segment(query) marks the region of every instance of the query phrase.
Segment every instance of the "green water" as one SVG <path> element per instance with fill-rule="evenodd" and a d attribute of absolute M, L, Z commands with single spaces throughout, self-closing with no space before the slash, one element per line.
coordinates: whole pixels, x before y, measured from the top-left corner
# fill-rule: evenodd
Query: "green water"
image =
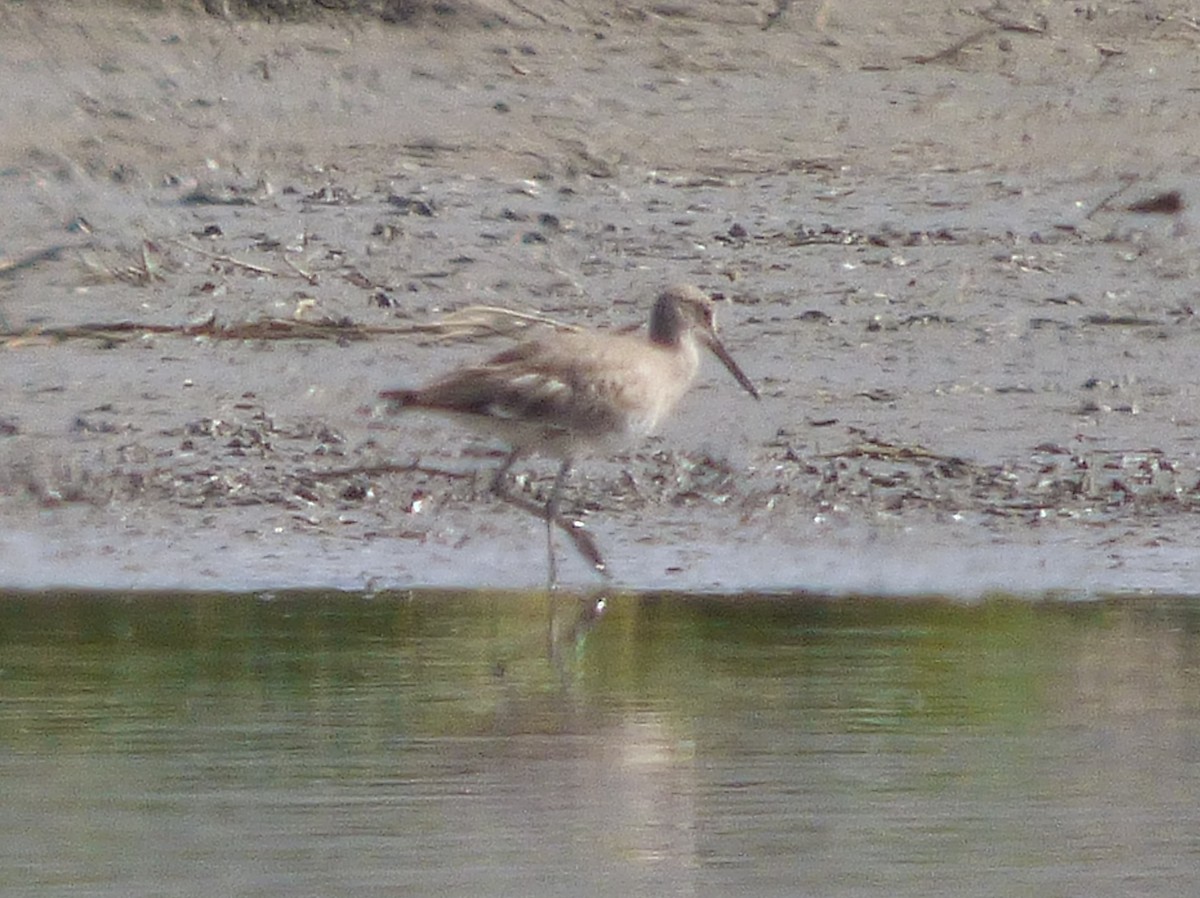
<path fill-rule="evenodd" d="M 614 597 L 595 620 L 583 602 L 541 595 L 0 596 L 0 894 L 5 896 L 644 895 L 1192 895 L 1200 878 L 1200 606 L 1197 601 L 1128 599 L 1076 604 L 897 602 L 776 598 Z"/>

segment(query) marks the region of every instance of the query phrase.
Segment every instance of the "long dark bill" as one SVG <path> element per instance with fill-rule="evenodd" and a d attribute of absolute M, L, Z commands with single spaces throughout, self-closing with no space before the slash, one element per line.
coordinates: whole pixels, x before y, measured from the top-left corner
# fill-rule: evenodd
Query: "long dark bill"
<path fill-rule="evenodd" d="M 761 399 L 758 389 L 736 363 L 715 334 L 707 333 L 704 336 L 704 342 L 725 367 L 748 393 L 757 400 Z"/>

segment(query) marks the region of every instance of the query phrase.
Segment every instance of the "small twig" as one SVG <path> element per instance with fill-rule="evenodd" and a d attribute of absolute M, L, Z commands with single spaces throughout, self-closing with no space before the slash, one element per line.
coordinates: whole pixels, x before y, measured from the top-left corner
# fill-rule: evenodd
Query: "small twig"
<path fill-rule="evenodd" d="M 957 55 L 965 48 L 998 31 L 1014 32 L 1030 34 L 1046 34 L 1048 27 L 1044 17 L 1039 16 L 1037 22 L 1033 24 L 1018 21 L 1003 15 L 997 6 L 975 12 L 978 16 L 991 25 L 971 33 L 948 47 L 931 55 L 905 58 L 909 61 L 922 64 L 947 60 Z"/>
<path fill-rule="evenodd" d="M 301 268 L 291 259 L 285 255 L 283 257 L 285 263 L 302 278 L 308 282 L 312 286 L 318 285 L 319 281 L 317 275 Z"/>
<path fill-rule="evenodd" d="M 1122 175 L 1122 185 L 1108 195 L 1097 204 L 1084 216 L 1085 220 L 1090 220 L 1095 214 L 1109 206 L 1112 201 L 1125 192 L 1140 179 L 1140 175 Z"/>
<path fill-rule="evenodd" d="M 975 31 L 946 48 L 932 55 L 905 57 L 906 60 L 919 64 L 926 64 L 941 61 L 952 58 L 966 47 L 999 30 L 1001 26 L 991 25 L 985 28 Z"/>
<path fill-rule="evenodd" d="M 213 252 L 177 239 L 170 240 L 183 248 L 219 262 L 229 264 L 260 274 L 276 277 L 282 277 L 286 275 L 269 268 L 240 260 L 228 255 Z"/>
<path fill-rule="evenodd" d="M 544 25 L 549 25 L 550 21 L 547 17 L 535 10 L 516 0 L 509 0 L 509 5 L 513 6 L 519 11 L 536 19 Z"/>
<path fill-rule="evenodd" d="M 365 340 L 372 337 L 434 334 L 449 339 L 468 339 L 475 336 L 506 335 L 535 324 L 565 330 L 579 329 L 542 315 L 489 306 L 471 306 L 431 323 L 404 325 L 373 325 L 357 323 L 348 319 L 322 319 L 314 321 L 272 318 L 218 325 L 215 315 L 189 324 L 161 324 L 127 321 L 86 323 L 52 328 L 37 328 L 22 332 L 0 331 L 0 337 L 10 345 L 40 337 L 50 339 L 94 338 L 113 341 L 123 339 L 128 335 L 151 334 L 245 340 L 319 339 L 336 340 Z M 516 323 L 513 327 L 502 327 L 498 321 L 508 319 Z"/>
<path fill-rule="evenodd" d="M 461 339 L 465 337 L 484 335 L 508 336 L 524 330 L 533 325 L 540 325 L 566 331 L 578 331 L 578 327 L 566 324 L 539 313 L 519 311 L 502 307 L 474 305 L 446 315 L 432 323 L 411 325 L 413 332 L 438 333 L 448 339 Z"/>
<path fill-rule="evenodd" d="M 976 14 L 981 18 L 995 25 L 1004 31 L 1038 34 L 1044 34 L 1047 30 L 1047 24 L 1043 17 L 1039 16 L 1040 21 L 1036 24 L 1028 24 L 1011 19 L 999 14 L 996 7 L 980 10 Z"/>
<path fill-rule="evenodd" d="M 374 477 L 397 474 L 418 473 L 454 479 L 468 479 L 476 476 L 474 472 L 459 472 L 449 471 L 443 468 L 425 466 L 416 461 L 405 464 L 386 463 L 319 470 L 311 470 L 290 475 L 301 481 L 326 482 L 361 476 Z"/>
<path fill-rule="evenodd" d="M 66 246 L 62 245 L 56 245 L 13 259 L 0 259 L 0 275 L 6 276 L 34 265 L 43 261 L 57 260 Z"/>
<path fill-rule="evenodd" d="M 311 322 L 280 319 L 266 319 L 217 326 L 214 316 L 201 322 L 184 325 L 135 322 L 88 323 L 54 328 L 38 328 L 20 333 L 8 332 L 0 333 L 0 338 L 13 343 L 25 342 L 38 337 L 57 340 L 77 338 L 92 338 L 114 341 L 141 334 L 149 334 L 243 340 L 304 339 L 363 340 L 374 334 L 411 333 L 411 329 L 369 327 L 343 321 L 324 320 Z"/>

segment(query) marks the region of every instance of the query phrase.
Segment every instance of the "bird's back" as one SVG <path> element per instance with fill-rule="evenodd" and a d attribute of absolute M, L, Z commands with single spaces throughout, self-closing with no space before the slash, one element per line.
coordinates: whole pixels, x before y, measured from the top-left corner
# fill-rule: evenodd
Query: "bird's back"
<path fill-rule="evenodd" d="M 401 406 L 488 419 L 505 424 L 554 429 L 587 440 L 641 435 L 652 431 L 690 385 L 699 362 L 694 344 L 670 349 L 655 345 L 639 335 L 593 333 L 556 333 L 544 339 L 523 343 L 497 354 L 481 364 L 459 369 L 421 389 L 388 391 L 383 396 Z"/>

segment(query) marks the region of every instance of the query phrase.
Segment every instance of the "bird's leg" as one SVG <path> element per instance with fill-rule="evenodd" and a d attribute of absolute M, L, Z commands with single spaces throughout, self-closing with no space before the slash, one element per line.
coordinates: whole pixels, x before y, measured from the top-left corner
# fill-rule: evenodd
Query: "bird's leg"
<path fill-rule="evenodd" d="M 507 474 L 519 456 L 518 451 L 512 451 L 492 476 L 491 490 L 501 500 L 526 512 L 544 518 L 547 529 L 547 549 L 549 564 L 549 581 L 552 588 L 557 579 L 556 561 L 553 549 L 552 527 L 558 526 L 570 537 L 578 552 L 605 578 L 610 576 L 603 557 L 590 533 L 575 522 L 563 520 L 559 515 L 561 492 L 572 466 L 569 460 L 563 462 L 556 476 L 549 500 L 544 506 L 509 491 L 507 483 Z"/>
<path fill-rule="evenodd" d="M 493 474 L 490 486 L 492 493 L 502 498 L 508 497 L 509 493 L 506 484 L 506 479 L 508 474 L 518 457 L 520 453 L 518 449 L 512 449 L 505 460 Z"/>
<path fill-rule="evenodd" d="M 569 459 L 563 462 L 556 476 L 551 495 L 546 507 L 547 539 L 553 561 L 551 526 L 558 526 L 568 535 L 578 552 L 592 565 L 593 569 L 606 578 L 611 576 L 600 550 L 591 535 L 583 526 L 581 522 L 561 518 L 560 513 L 561 494 L 573 462 Z"/>
<path fill-rule="evenodd" d="M 562 488 L 570 472 L 572 465 L 572 459 L 568 457 L 563 459 L 554 480 L 550 496 L 547 502 L 545 512 L 548 567 L 548 590 L 553 591 L 557 583 L 557 571 L 553 541 L 553 527 L 556 525 L 565 527 L 570 525 L 559 520 L 559 512 Z"/>

